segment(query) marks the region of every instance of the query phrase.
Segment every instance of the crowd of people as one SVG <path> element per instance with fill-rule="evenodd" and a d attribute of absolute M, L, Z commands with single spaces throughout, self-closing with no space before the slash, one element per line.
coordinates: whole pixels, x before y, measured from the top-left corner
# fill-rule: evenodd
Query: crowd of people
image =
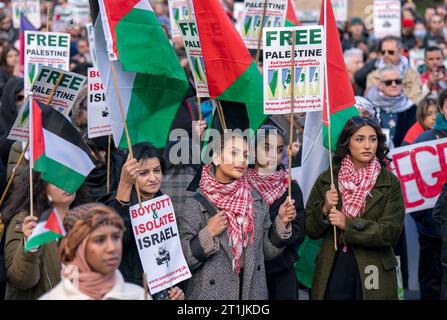
<path fill-rule="evenodd" d="M 0 7 L 0 187 L 2 195 L 10 176 L 15 176 L 1 208 L 0 292 L 5 299 L 153 300 L 259 300 L 298 300 L 300 289 L 309 290 L 311 299 L 343 300 L 398 299 L 398 255 L 401 259 L 403 287 L 407 287 L 407 251 L 404 223 L 405 205 L 400 182 L 390 171 L 388 153 L 393 148 L 447 137 L 447 4 L 426 8 L 421 16 L 414 1 L 402 1 L 402 35 L 375 39 L 374 34 L 359 17 L 350 17 L 346 23 L 339 25 L 340 41 L 360 116 L 351 117 L 343 128 L 333 155 L 333 171 L 328 169 L 318 177 L 306 202 L 298 182 L 293 181 L 289 189 L 287 165 L 300 166 L 306 114 L 295 114 L 295 130 L 290 134 L 290 115 L 269 117 L 254 142 L 239 134 L 224 136 L 218 143 L 210 143 L 213 151 L 211 164 L 199 165 L 190 162 L 175 164 L 170 157 L 171 149 L 178 144 L 193 145 L 192 134 L 202 136 L 211 123 L 207 98 L 201 106 L 204 120 L 197 121 L 199 104 L 193 95 L 184 99 L 172 128 L 184 128 L 191 137 L 169 142 L 164 149 L 156 149 L 153 140 L 132 145 L 132 153 L 109 144 L 108 137 L 89 138 L 87 134 L 87 87 L 82 90 L 70 114 L 71 123 L 77 128 L 91 152 L 95 167 L 75 194 L 70 194 L 43 180 L 39 173 L 33 172 L 33 198 L 30 199 L 29 155 L 18 165 L 25 143 L 6 139 L 25 99 L 24 84 L 19 64 L 20 46 L 18 30 L 13 27 L 10 2 L 5 0 Z M 175 209 L 182 251 L 192 275 L 189 279 L 153 295 L 147 292 L 143 268 L 129 215 L 129 207 L 161 196 L 169 195 Z M 411 213 L 419 235 L 419 282 L 421 299 L 447 299 L 447 186 L 444 186 L 435 208 Z M 54 27 L 43 24 L 40 28 L 71 33 L 70 70 L 85 75 L 93 63 L 85 26 L 70 23 L 68 0 L 42 1 L 42 22 L 50 21 Z M 29 251 L 24 249 L 40 218 L 55 208 L 67 232 L 65 237 Z M 181 38 L 172 38 L 167 0 L 149 0 L 193 87 L 193 79 Z M 305 288 L 296 270 L 300 246 L 307 239 L 323 239 L 318 254 L 312 262 L 314 268 L 311 288 Z M 224 0 L 222 4 L 235 24 L 232 12 L 234 1 Z M 377 268 L 377 282 L 368 278 L 370 266 Z M 237 126 L 238 116 L 227 115 L 228 124 Z M 249 153 L 249 143 L 256 145 L 253 154 Z M 423 51 L 424 60 L 413 59 Z M 58 29 L 65 18 L 64 30 Z M 287 157 L 289 144 L 292 158 Z M 35 208 L 30 213 L 30 200 Z"/>

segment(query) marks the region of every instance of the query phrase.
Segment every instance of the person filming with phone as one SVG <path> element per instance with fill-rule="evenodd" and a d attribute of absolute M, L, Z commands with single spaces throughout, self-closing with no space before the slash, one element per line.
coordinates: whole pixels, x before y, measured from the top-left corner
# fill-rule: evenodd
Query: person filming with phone
<path fill-rule="evenodd" d="M 421 81 L 423 85 L 422 89 L 424 97 L 430 95 L 431 98 L 437 98 L 439 92 L 447 88 L 447 84 L 445 74 L 445 66 L 443 65 L 444 57 L 442 50 L 438 46 L 433 46 L 427 48 L 424 55 L 426 70 L 421 76 Z"/>

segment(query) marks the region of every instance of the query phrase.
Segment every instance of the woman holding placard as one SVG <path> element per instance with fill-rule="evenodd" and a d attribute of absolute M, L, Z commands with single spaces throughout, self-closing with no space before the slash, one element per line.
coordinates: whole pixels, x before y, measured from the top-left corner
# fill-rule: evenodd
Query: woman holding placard
<path fill-rule="evenodd" d="M 287 201 L 288 191 L 288 172 L 284 168 L 281 163 L 284 148 L 286 140 L 282 131 L 271 125 L 264 125 L 258 131 L 256 138 L 256 161 L 254 167 L 247 170 L 247 176 L 250 183 L 261 195 L 269 205 L 270 218 L 273 224 L 279 213 L 282 204 Z M 284 251 L 280 256 L 270 261 L 266 261 L 266 268 L 267 282 L 270 300 L 297 300 L 299 289 L 294 267 L 294 263 L 298 260 L 298 247 L 303 241 L 305 236 L 304 227 L 304 220 L 305 216 L 302 192 L 296 181 L 292 181 L 291 187 L 292 197 L 297 214 L 294 220 L 291 221 L 292 233 L 286 244 Z"/>
<path fill-rule="evenodd" d="M 131 223 L 129 209 L 133 205 L 138 204 L 138 199 L 135 185 L 138 185 L 141 195 L 141 201 L 143 202 L 163 195 L 160 189 L 162 179 L 165 168 L 164 160 L 157 149 L 151 143 L 143 142 L 132 146 L 134 158 L 128 157 L 122 168 L 119 182 L 117 190 L 103 197 L 100 201 L 114 208 L 120 215 L 124 222 L 126 228 L 123 239 L 123 257 L 119 268 L 124 277 L 125 281 L 139 285 L 143 284 L 143 270 Z M 181 289 L 177 287 L 173 287 L 167 291 L 167 298 L 177 300 L 182 298 L 183 293 Z M 158 295 L 153 298 L 157 299 Z"/>
<path fill-rule="evenodd" d="M 307 203 L 305 229 L 311 239 L 323 238 L 314 276 L 311 295 L 312 299 L 344 300 L 361 299 L 397 299 L 397 281 L 396 268 L 398 264 L 392 248 L 399 239 L 403 226 L 405 207 L 400 182 L 387 168 L 389 163 L 386 157 L 388 151 L 383 133 L 376 119 L 356 116 L 349 120 L 341 132 L 333 160 L 335 177 L 334 184 L 331 188 L 331 174 L 329 170 L 321 174 L 314 185 Z M 337 227 L 337 245 L 334 244 L 334 227 Z"/>
<path fill-rule="evenodd" d="M 187 283 L 185 291 L 186 299 L 235 300 L 268 299 L 268 295 L 265 270 L 265 260 L 271 260 L 281 254 L 292 232 L 290 222 L 297 216 L 293 201 L 282 204 L 273 225 L 271 222 L 267 204 L 256 190 L 252 189 L 245 174 L 248 166 L 248 150 L 247 143 L 243 137 L 235 134 L 225 134 L 213 144 L 212 164 L 203 166 L 200 183 L 200 191 L 185 203 L 184 209 L 178 217 L 178 224 L 184 255 L 193 274 Z"/>

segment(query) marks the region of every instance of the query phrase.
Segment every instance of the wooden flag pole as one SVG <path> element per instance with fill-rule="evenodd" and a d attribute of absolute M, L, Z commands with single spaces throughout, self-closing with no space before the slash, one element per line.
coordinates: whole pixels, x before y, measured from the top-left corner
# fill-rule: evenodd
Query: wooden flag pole
<path fill-rule="evenodd" d="M 121 100 L 120 93 L 119 93 L 117 77 L 115 69 L 114 64 L 113 62 L 110 62 L 112 74 L 113 76 L 114 84 L 120 111 L 123 123 L 126 139 L 129 151 L 130 157 L 133 158 L 133 152 L 130 137 L 127 126 L 124 111 Z M 137 183 L 134 184 L 136 191 L 139 205 L 140 209 L 142 207 L 141 196 L 139 188 L 137 184 Z"/>
<path fill-rule="evenodd" d="M 109 193 L 110 191 L 110 162 L 111 154 L 110 156 L 111 148 L 111 135 L 109 135 L 108 137 L 108 141 L 107 158 L 107 168 L 106 185 L 106 192 Z"/>
<path fill-rule="evenodd" d="M 198 102 L 198 120 L 200 121 L 204 120 L 203 119 L 201 108 L 201 97 L 199 96 L 197 96 Z"/>
<path fill-rule="evenodd" d="M 29 165 L 29 187 L 30 201 L 29 199 L 30 205 L 30 215 L 32 216 L 34 215 L 33 200 L 33 170 L 31 162 Z M 62 80 L 63 74 L 62 72 L 57 79 L 56 83 L 53 88 L 49 97 L 46 104 L 49 105 L 55 94 Z M 8 181 L 8 185 L 11 184 L 15 174 L 15 171 L 22 161 L 29 144 L 29 138 L 28 141 L 20 156 L 19 160 L 13 170 L 13 173 L 10 178 L 10 181 Z M 32 100 L 29 102 L 30 106 L 30 111 L 32 115 L 33 109 L 33 104 Z M 30 128 L 29 133 L 31 137 L 32 134 L 32 124 L 30 119 Z M 1 197 L 5 196 L 5 194 Z M 30 158 L 31 161 L 31 155 Z"/>
<path fill-rule="evenodd" d="M 147 280 L 147 276 L 145 272 L 143 272 L 143 280 L 144 296 L 144 300 L 149 300 L 147 299 L 148 297 L 148 291 Z"/>
<path fill-rule="evenodd" d="M 292 30 L 292 36 L 291 59 L 291 98 L 290 121 L 290 131 L 289 135 L 288 158 L 288 194 L 289 200 L 292 199 L 292 189 L 291 185 L 292 179 L 291 171 L 292 159 L 292 145 L 294 125 L 294 115 L 295 93 L 295 52 L 296 32 Z"/>
<path fill-rule="evenodd" d="M 326 54 L 324 71 L 325 79 L 326 109 L 327 118 L 328 136 L 329 161 L 331 180 L 331 189 L 335 188 L 332 155 L 332 149 L 331 128 L 330 111 L 329 100 L 328 77 L 327 58 Z M 324 0 L 324 45 L 327 49 L 327 0 Z M 334 232 L 334 248 L 337 252 L 337 228 L 334 224 L 333 228 Z"/>
<path fill-rule="evenodd" d="M 264 5 L 263 12 L 261 20 L 261 25 L 260 32 L 258 37 L 258 41 L 257 48 L 256 56 L 255 61 L 256 59 L 256 65 L 258 65 L 259 64 L 260 52 L 261 43 L 262 39 L 264 23 L 266 12 L 267 10 L 268 0 L 265 0 Z"/>
<path fill-rule="evenodd" d="M 220 101 L 217 101 L 218 104 L 217 109 L 219 118 L 222 128 L 224 131 L 224 133 L 227 129 L 227 128 L 223 111 Z"/>
<path fill-rule="evenodd" d="M 48 2 L 47 5 L 47 16 L 46 27 L 46 31 L 49 32 L 50 16 L 50 7 L 48 6 Z"/>

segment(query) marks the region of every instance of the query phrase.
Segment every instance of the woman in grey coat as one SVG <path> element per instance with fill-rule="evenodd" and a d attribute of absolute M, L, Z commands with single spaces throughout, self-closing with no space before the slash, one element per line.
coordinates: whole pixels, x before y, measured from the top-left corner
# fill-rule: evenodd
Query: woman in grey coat
<path fill-rule="evenodd" d="M 281 206 L 278 216 L 272 225 L 269 214 L 269 208 L 258 192 L 251 188 L 245 175 L 248 164 L 247 157 L 247 143 L 243 137 L 233 135 L 229 137 L 225 135 L 222 144 L 213 149 L 212 164 L 203 166 L 199 192 L 187 201 L 182 212 L 178 216 L 178 224 L 184 255 L 193 274 L 186 285 L 185 293 L 186 299 L 199 300 L 251 300 L 268 298 L 264 261 L 273 259 L 283 251 L 291 232 L 290 222 L 295 218 L 296 212 L 293 199 Z"/>

